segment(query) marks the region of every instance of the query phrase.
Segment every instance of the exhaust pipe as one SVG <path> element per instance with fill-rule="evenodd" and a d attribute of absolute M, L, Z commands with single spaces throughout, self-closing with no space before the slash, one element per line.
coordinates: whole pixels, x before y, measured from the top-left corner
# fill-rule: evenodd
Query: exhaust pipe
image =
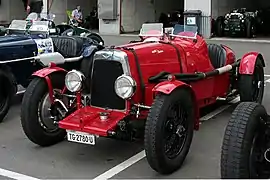
<path fill-rule="evenodd" d="M 266 161 L 270 163 L 270 148 L 268 148 L 264 153 L 264 157 Z"/>

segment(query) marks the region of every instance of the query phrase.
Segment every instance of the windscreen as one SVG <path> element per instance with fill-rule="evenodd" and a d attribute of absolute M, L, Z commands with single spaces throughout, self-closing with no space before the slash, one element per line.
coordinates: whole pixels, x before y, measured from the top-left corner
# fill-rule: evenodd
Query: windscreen
<path fill-rule="evenodd" d="M 161 23 L 145 23 L 147 24 L 143 24 L 139 35 L 142 36 L 163 36 L 163 24 Z"/>
<path fill-rule="evenodd" d="M 30 32 L 39 32 L 43 33 L 44 32 L 48 32 L 49 30 L 49 21 L 33 21 L 32 25 L 29 29 Z"/>
<path fill-rule="evenodd" d="M 53 21 L 55 17 L 55 15 L 54 14 L 40 13 L 40 17 L 39 18 L 37 13 L 31 13 L 27 16 L 26 20 L 29 20 L 27 21 L 32 20 L 38 20 L 43 19 Z"/>
<path fill-rule="evenodd" d="M 13 20 L 10 25 L 8 29 L 18 30 L 22 30 L 22 31 L 26 30 L 26 27 L 28 22 L 24 20 Z"/>
<path fill-rule="evenodd" d="M 172 36 L 177 37 L 185 38 L 189 38 L 196 39 L 198 27 L 195 25 L 184 25 L 176 24 L 172 32 Z"/>

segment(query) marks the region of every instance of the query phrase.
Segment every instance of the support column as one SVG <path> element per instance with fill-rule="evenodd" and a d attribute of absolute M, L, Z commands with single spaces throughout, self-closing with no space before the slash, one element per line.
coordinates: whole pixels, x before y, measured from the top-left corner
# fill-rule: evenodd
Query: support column
<path fill-rule="evenodd" d="M 105 34 L 110 35 L 118 35 L 120 34 L 121 20 L 121 0 L 118 0 L 118 5 L 117 9 L 118 13 L 118 18 L 115 20 L 110 20 L 106 21 L 105 19 L 105 21 L 101 19 L 99 19 L 99 33 L 102 34 L 107 35 Z M 98 1 L 98 6 L 96 7 L 100 8 L 100 5 L 99 0 Z"/>
<path fill-rule="evenodd" d="M 200 10 L 202 11 L 201 30 L 203 32 L 199 32 L 206 38 L 210 38 L 211 36 L 211 32 L 212 8 L 212 0 L 184 0 L 184 9 L 187 10 Z"/>

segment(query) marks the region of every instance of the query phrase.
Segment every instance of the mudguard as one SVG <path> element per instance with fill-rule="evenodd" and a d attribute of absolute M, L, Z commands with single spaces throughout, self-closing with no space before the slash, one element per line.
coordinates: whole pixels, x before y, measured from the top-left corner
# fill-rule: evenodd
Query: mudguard
<path fill-rule="evenodd" d="M 58 72 L 62 72 L 66 73 L 68 72 L 64 69 L 56 66 L 50 66 L 52 67 L 47 67 L 39 70 L 33 73 L 32 76 L 36 76 L 39 77 L 44 78 L 53 73 Z"/>
<path fill-rule="evenodd" d="M 249 75 L 253 74 L 255 66 L 257 60 L 261 61 L 261 62 L 264 68 L 265 66 L 265 64 L 263 56 L 260 53 L 256 52 L 248 52 L 250 53 L 246 53 L 242 58 L 240 62 L 239 70 L 239 74 L 249 74 Z"/>
<path fill-rule="evenodd" d="M 159 92 L 166 94 L 170 94 L 171 92 L 177 88 L 183 86 L 181 87 L 186 87 L 190 88 L 190 86 L 185 83 L 181 81 L 173 80 L 175 81 L 164 81 L 156 85 L 152 90 L 154 93 Z"/>
<path fill-rule="evenodd" d="M 155 86 L 152 90 L 155 93 L 160 92 L 168 95 L 176 89 L 180 87 L 189 89 L 193 97 L 195 110 L 195 114 L 196 120 L 195 118 L 194 128 L 195 130 L 199 130 L 199 122 L 200 124 L 199 115 L 199 108 L 197 107 L 197 103 L 195 93 L 191 87 L 191 86 L 183 82 L 175 80 L 171 81 L 165 81 L 160 83 Z"/>

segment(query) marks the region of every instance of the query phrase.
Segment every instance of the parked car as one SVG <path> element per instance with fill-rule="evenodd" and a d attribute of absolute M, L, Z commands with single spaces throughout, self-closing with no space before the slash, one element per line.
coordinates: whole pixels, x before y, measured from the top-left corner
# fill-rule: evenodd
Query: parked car
<path fill-rule="evenodd" d="M 100 36 L 100 35 L 92 31 L 88 28 L 85 28 L 92 23 L 96 23 L 94 22 L 92 22 L 92 19 L 89 17 L 88 16 L 87 21 L 90 21 L 91 20 L 91 22 L 84 23 L 86 24 L 83 27 L 79 26 L 79 24 L 75 22 L 71 19 L 70 14 L 69 17 L 70 18 L 68 23 L 63 23 L 59 25 L 56 26 L 57 29 L 60 35 L 74 36 L 74 35 L 86 37 L 93 39 L 93 40 L 101 45 L 104 45 L 104 41 Z"/>
<path fill-rule="evenodd" d="M 133 140 L 140 137 L 142 131 L 144 135 L 144 145 L 147 159 L 151 167 L 158 172 L 164 174 L 171 173 L 181 167 L 189 151 L 194 131 L 199 129 L 199 112 L 200 108 L 213 104 L 219 99 L 229 100 L 239 94 L 241 101 L 249 101 L 262 102 L 264 87 L 264 60 L 261 54 L 257 52 L 247 52 L 242 59 L 236 60 L 233 50 L 224 45 L 208 44 L 201 36 L 197 35 L 197 26 L 189 26 L 177 25 L 170 35 L 163 33 L 163 23 L 150 23 L 142 25 L 140 33 L 141 41 L 114 47 L 106 48 L 95 53 L 92 63 L 85 67 L 92 76 L 85 77 L 82 72 L 75 70 L 67 71 L 63 69 L 54 67 L 48 67 L 35 73 L 36 76 L 26 90 L 22 103 L 21 116 L 22 127 L 26 135 L 32 142 L 41 146 L 49 146 L 64 140 L 67 134 L 68 141 L 93 145 L 98 143 L 98 137 L 106 137 L 125 140 Z M 46 82 L 42 77 L 44 73 L 48 78 Z M 57 74 L 61 74 L 64 78 L 58 79 Z M 38 106 L 45 103 L 44 107 Z"/>
<path fill-rule="evenodd" d="M 19 84 L 26 88 L 30 81 L 29 79 L 34 72 L 47 66 L 52 62 L 63 68 L 69 70 L 76 69 L 80 70 L 84 69 L 85 64 L 88 64 L 91 60 L 91 56 L 94 51 L 101 46 L 95 44 L 91 39 L 82 37 L 55 36 L 51 36 L 50 33 L 52 29 L 49 26 L 49 21 L 32 21 L 29 27 L 29 21 L 25 20 L 13 20 L 6 32 L 9 34 L 0 37 L 0 81 L 1 85 L 0 98 L 0 122 L 2 121 L 8 112 L 12 97 L 17 93 L 17 85 Z M 58 70 L 53 68 L 50 71 Z M 45 76 L 41 74 L 39 76 Z"/>
<path fill-rule="evenodd" d="M 223 140 L 221 158 L 220 164 L 221 168 L 221 179 L 269 179 L 270 175 L 269 164 L 270 166 L 270 137 L 270 117 L 267 112 L 264 106 L 260 104 L 252 102 L 244 102 L 239 104 L 233 112 L 231 117 L 227 125 L 224 136 Z"/>
<path fill-rule="evenodd" d="M 175 11 L 169 12 L 168 14 L 162 13 L 160 15 L 159 19 L 159 23 L 163 23 L 164 28 L 170 27 L 174 27 L 177 24 L 182 24 L 183 26 L 184 22 L 183 10 L 177 10 Z"/>
<path fill-rule="evenodd" d="M 238 35 L 250 38 L 254 37 L 256 35 L 257 21 L 257 15 L 256 11 L 252 11 L 245 8 L 241 8 L 239 9 L 235 9 L 233 10 L 229 13 L 224 16 L 221 16 L 217 18 L 216 23 L 216 35 L 219 36 L 225 36 Z"/>

